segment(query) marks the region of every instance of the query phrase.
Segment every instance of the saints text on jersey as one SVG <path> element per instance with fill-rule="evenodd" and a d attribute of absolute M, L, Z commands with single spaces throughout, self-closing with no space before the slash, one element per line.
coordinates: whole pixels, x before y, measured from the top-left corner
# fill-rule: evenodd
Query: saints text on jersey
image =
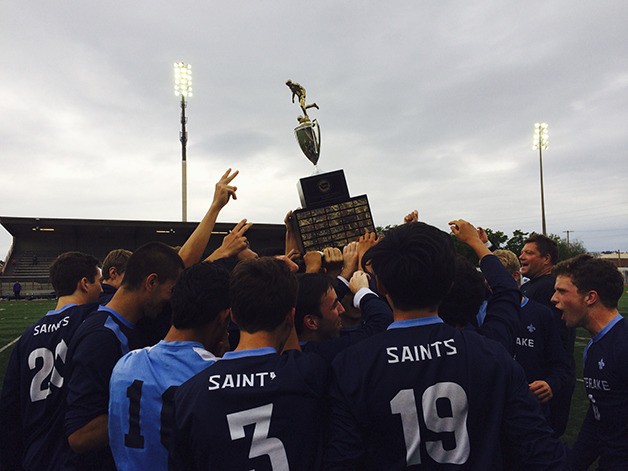
<path fill-rule="evenodd" d="M 442 341 L 438 341 L 433 343 L 421 345 L 415 345 L 396 347 L 387 347 L 386 350 L 388 357 L 387 361 L 389 364 L 410 361 L 423 361 L 444 356 L 450 356 L 458 354 L 454 339 L 452 338 Z"/>
<path fill-rule="evenodd" d="M 275 378 L 275 373 L 271 371 L 272 372 L 259 372 L 246 374 L 242 373 L 219 375 L 210 375 L 208 390 L 215 390 L 221 388 L 259 387 L 264 387 L 269 382 Z"/>

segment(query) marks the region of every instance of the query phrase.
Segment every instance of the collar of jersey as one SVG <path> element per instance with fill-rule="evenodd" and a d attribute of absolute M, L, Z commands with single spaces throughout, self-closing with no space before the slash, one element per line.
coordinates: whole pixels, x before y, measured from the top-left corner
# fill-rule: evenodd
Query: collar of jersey
<path fill-rule="evenodd" d="M 583 355 L 584 360 L 586 361 L 587 355 L 589 349 L 592 344 L 597 342 L 607 334 L 617 323 L 623 319 L 623 315 L 619 314 L 611 320 L 600 332 L 593 337 L 591 339 L 585 348 Z"/>
<path fill-rule="evenodd" d="M 169 348 L 176 348 L 176 349 L 188 346 L 204 348 L 203 344 L 197 341 L 167 341 L 162 339 L 158 343 L 159 346 Z"/>
<path fill-rule="evenodd" d="M 134 328 L 134 324 L 129 321 L 116 311 L 106 306 L 99 306 L 98 311 L 103 311 L 107 312 L 126 326 L 132 329 Z"/>
<path fill-rule="evenodd" d="M 77 306 L 77 304 L 73 303 L 63 306 L 61 309 L 57 310 L 50 310 L 46 315 L 46 316 L 51 315 L 55 315 L 60 313 L 64 311 L 69 308 Z"/>
<path fill-rule="evenodd" d="M 236 359 L 240 358 L 249 357 L 260 356 L 272 354 L 276 354 L 277 352 L 274 348 L 270 347 L 262 347 L 264 348 L 250 349 L 251 350 L 233 351 L 227 352 L 222 356 L 222 360 Z"/>
<path fill-rule="evenodd" d="M 406 328 L 420 326 L 435 324 L 439 323 L 443 323 L 443 321 L 440 317 L 436 316 L 430 316 L 428 317 L 411 319 L 396 321 L 389 325 L 387 330 L 401 328 Z"/>

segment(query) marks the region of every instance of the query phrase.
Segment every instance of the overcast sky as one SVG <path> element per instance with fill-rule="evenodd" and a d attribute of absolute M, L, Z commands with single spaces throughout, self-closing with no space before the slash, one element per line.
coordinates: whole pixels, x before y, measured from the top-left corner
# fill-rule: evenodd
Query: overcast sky
<path fill-rule="evenodd" d="M 320 108 L 309 113 L 320 122 L 322 138 L 321 171 L 344 169 L 351 195 L 368 194 L 376 225 L 398 223 L 411 209 L 418 209 L 421 219 L 446 230 L 449 219 L 460 218 L 504 232 L 541 230 L 539 155 L 531 147 L 535 121 L 549 123 L 549 148 L 543 153 L 547 231 L 581 241 L 590 251 L 628 249 L 628 4 L 624 1 L 414 1 L 181 1 L 83 2 L 5 0 L 0 10 L 0 216 L 180 221 L 181 217 L 180 106 L 173 92 L 173 61 L 192 63 L 194 92 L 188 106 L 188 220 L 199 221 L 210 204 L 214 184 L 227 167 L 238 169 L 238 200 L 230 202 L 218 219 L 227 223 L 245 217 L 254 222 L 280 223 L 286 211 L 299 205 L 296 182 L 314 171 L 292 136 L 299 110 L 284 82 L 289 78 L 302 84 Z M 0 228 L 0 260 L 7 252 L 12 238 Z"/>

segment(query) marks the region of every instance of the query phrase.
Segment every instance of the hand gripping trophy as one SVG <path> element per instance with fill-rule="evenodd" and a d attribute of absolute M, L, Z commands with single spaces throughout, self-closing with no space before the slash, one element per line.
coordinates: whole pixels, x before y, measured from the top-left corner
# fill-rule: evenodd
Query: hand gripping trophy
<path fill-rule="evenodd" d="M 303 113 L 297 119 L 300 124 L 294 130 L 296 139 L 301 149 L 305 155 L 315 166 L 315 173 L 318 173 L 317 163 L 320 155 L 320 128 L 316 119 L 311 120 L 307 113 L 307 109 L 312 108 L 320 109 L 316 103 L 306 104 L 306 91 L 304 87 L 298 83 L 288 80 L 286 84 L 292 92 L 292 102 L 295 103 L 295 97 L 297 97 Z"/>

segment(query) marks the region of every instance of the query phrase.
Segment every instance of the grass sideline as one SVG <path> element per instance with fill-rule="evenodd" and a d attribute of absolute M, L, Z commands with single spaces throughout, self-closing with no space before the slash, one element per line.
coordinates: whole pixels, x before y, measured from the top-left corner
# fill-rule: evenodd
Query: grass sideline
<path fill-rule="evenodd" d="M 0 382 L 3 381 L 5 372 L 10 354 L 14 345 L 4 348 L 18 337 L 24 329 L 40 318 L 49 310 L 54 309 L 56 301 L 50 300 L 23 300 L 19 301 L 0 301 L 0 349 L 6 348 L 0 353 Z M 591 336 L 586 330 L 579 328 L 576 334 L 575 356 L 576 364 L 576 375 L 579 380 L 576 385 L 572 401 L 570 418 L 564 438 L 570 445 L 575 441 L 588 405 L 582 381 L 583 351 Z M 624 316 L 628 316 L 628 285 L 619 303 L 619 310 Z"/>

